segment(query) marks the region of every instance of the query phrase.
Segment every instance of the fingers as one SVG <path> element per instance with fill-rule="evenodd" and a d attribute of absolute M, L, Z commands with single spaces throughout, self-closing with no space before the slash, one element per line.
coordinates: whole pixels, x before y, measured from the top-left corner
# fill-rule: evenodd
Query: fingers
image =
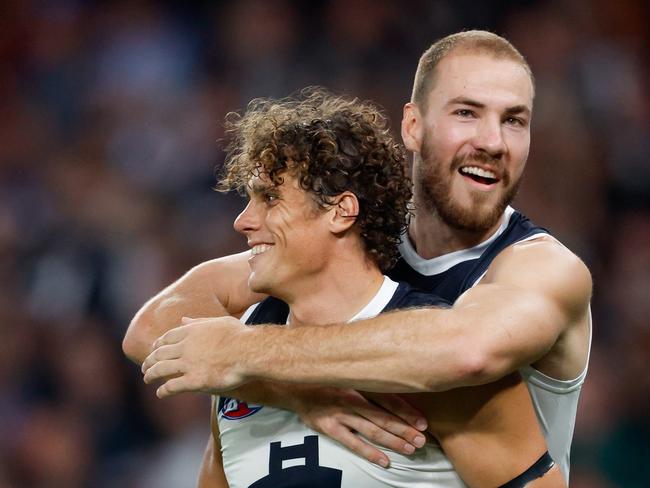
<path fill-rule="evenodd" d="M 355 416 L 349 425 L 360 433 L 360 434 L 379 445 L 407 455 L 412 454 L 416 448 L 422 447 L 426 441 L 425 436 L 419 431 L 406 423 L 401 419 L 370 404 L 368 407 L 357 413 L 363 417 Z"/>
<path fill-rule="evenodd" d="M 352 432 L 349 428 L 339 423 L 334 423 L 324 434 L 337 441 L 353 452 L 369 461 L 385 468 L 389 466 L 390 461 L 387 455 L 377 448 L 366 442 L 356 434 Z"/>
<path fill-rule="evenodd" d="M 306 397 L 302 396 L 302 401 L 297 409 L 302 420 L 308 425 L 318 431 L 335 439 L 350 448 L 365 449 L 364 457 L 374 462 L 368 455 L 377 456 L 380 451 L 374 446 L 369 446 L 365 439 L 375 443 L 379 446 L 407 455 L 413 454 L 416 449 L 423 446 L 426 440 L 423 434 L 400 418 L 371 402 L 361 394 L 353 390 L 327 389 L 325 398 L 321 398 L 323 392 L 313 391 Z M 353 440 L 340 429 L 355 436 L 357 441 Z M 403 409 L 410 412 L 415 411 L 412 407 Z M 395 405 L 402 407 L 401 402 L 394 402 Z M 366 438 L 361 440 L 355 432 Z M 365 443 L 363 447 L 359 442 Z"/>
<path fill-rule="evenodd" d="M 428 427 L 426 418 L 423 414 L 404 399 L 398 395 L 392 394 L 380 394 L 362 393 L 365 397 L 406 422 L 419 431 L 425 431 Z"/>
<path fill-rule="evenodd" d="M 156 363 L 163 360 L 167 360 L 180 358 L 182 350 L 180 344 L 173 344 L 175 345 L 161 346 L 152 351 L 142 364 L 141 372 L 144 373 Z"/>
<path fill-rule="evenodd" d="M 393 434 L 388 430 L 389 426 L 385 424 L 380 426 L 377 418 L 367 420 L 358 416 L 350 416 L 346 421 L 347 426 L 365 438 L 374 443 L 381 446 L 406 455 L 414 454 L 416 447 L 411 443 L 406 441 L 403 437 Z M 424 442 L 424 437 L 419 432 L 415 431 L 417 435 L 421 436 Z"/>
<path fill-rule="evenodd" d="M 354 411 L 357 417 L 354 428 L 362 434 L 383 447 L 386 447 L 407 455 L 413 453 L 415 448 L 422 447 L 426 441 L 425 436 L 417 429 L 411 425 L 407 421 L 387 410 L 389 407 L 398 412 L 404 417 L 426 429 L 426 420 L 417 410 L 397 395 L 379 394 L 372 394 L 353 392 L 358 396 L 350 396 L 347 401 L 347 406 Z M 360 424 L 368 426 L 363 430 L 359 427 L 358 421 L 362 418 L 366 420 L 371 424 Z M 386 408 L 371 402 L 367 398 L 380 400 Z M 374 428 L 380 428 L 378 433 Z"/>
<path fill-rule="evenodd" d="M 168 331 L 155 341 L 153 345 L 153 349 L 156 349 L 164 345 L 168 345 L 177 343 L 186 337 L 187 333 L 187 326 L 180 326 L 175 328 Z"/>
<path fill-rule="evenodd" d="M 158 388 L 156 392 L 157 397 L 161 399 L 183 392 L 188 391 L 188 387 L 186 383 L 186 377 L 180 376 L 182 377 L 174 378 L 170 379 Z"/>
<path fill-rule="evenodd" d="M 160 379 L 164 379 L 181 375 L 185 372 L 184 371 L 180 360 L 164 360 L 154 363 L 146 372 L 144 376 L 144 382 L 148 384 Z"/>

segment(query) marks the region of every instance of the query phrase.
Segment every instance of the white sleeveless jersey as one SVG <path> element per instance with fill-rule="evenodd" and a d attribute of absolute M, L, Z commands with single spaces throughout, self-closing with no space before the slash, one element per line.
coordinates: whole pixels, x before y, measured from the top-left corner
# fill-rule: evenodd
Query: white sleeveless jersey
<path fill-rule="evenodd" d="M 412 282 L 411 275 L 416 276 L 421 281 L 416 284 L 422 289 L 440 295 L 453 302 L 457 297 L 446 294 L 439 284 L 445 280 L 456 283 L 464 279 L 472 278 L 466 285 L 468 289 L 480 282 L 491 262 L 501 250 L 511 244 L 534 239 L 543 235 L 554 238 L 544 229 L 537 227 L 521 214 L 509 206 L 504 214 L 502 224 L 492 236 L 482 243 L 472 248 L 458 251 L 427 260 L 420 257 L 407 238 L 403 239 L 400 249 L 404 266 L 408 274 L 399 278 L 408 282 Z M 569 467 L 570 449 L 575 423 L 579 395 L 586 376 L 588 360 L 582 373 L 573 380 L 563 381 L 551 378 L 529 366 L 521 369 L 520 373 L 527 385 L 537 417 L 546 440 L 550 455 L 559 466 L 566 480 L 569 480 Z M 461 288 L 457 292 L 461 294 L 465 290 Z"/>
<path fill-rule="evenodd" d="M 365 460 L 334 441 L 306 427 L 294 412 L 258 405 L 249 405 L 236 399 L 218 398 L 216 404 L 224 469 L 230 488 L 287 488 L 291 487 L 326 488 L 457 488 L 466 486 L 458 476 L 439 446 L 429 443 L 409 457 L 381 448 L 391 460 L 390 468 L 382 468 Z M 359 313 L 352 320 L 371 317 L 377 314 L 387 305 L 397 288 L 397 283 L 385 277 L 384 283 L 375 298 Z M 248 313 L 241 318 L 243 322 L 249 317 Z"/>

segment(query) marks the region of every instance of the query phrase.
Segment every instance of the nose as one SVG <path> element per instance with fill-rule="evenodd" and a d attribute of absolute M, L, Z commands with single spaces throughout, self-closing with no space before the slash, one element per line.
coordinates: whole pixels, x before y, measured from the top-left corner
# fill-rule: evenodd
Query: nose
<path fill-rule="evenodd" d="M 484 152 L 495 158 L 499 158 L 505 153 L 507 149 L 503 134 L 503 128 L 500 120 L 488 118 L 487 117 L 482 119 L 477 128 L 477 131 L 474 140 L 474 146 L 476 150 Z"/>
<path fill-rule="evenodd" d="M 253 201 L 250 201 L 245 208 L 237 217 L 234 222 L 233 226 L 236 231 L 246 235 L 251 232 L 257 230 L 259 227 L 259 219 L 256 211 L 256 207 Z"/>

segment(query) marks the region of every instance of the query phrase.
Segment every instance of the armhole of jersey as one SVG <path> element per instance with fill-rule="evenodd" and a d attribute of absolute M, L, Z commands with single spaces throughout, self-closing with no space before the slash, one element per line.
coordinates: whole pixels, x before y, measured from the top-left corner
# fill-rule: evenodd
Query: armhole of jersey
<path fill-rule="evenodd" d="M 589 343 L 586 363 L 583 370 L 576 378 L 569 380 L 561 380 L 550 377 L 539 371 L 531 366 L 526 366 L 520 369 L 521 375 L 527 380 L 539 387 L 554 393 L 569 393 L 581 387 L 586 377 L 590 358 L 593 333 L 591 307 L 589 307 Z"/>
<path fill-rule="evenodd" d="M 224 397 L 217 395 L 213 395 L 214 400 L 213 405 L 214 410 L 215 408 L 215 417 L 218 422 L 219 419 L 219 412 L 222 406 L 222 402 L 224 401 Z M 242 315 L 239 320 L 245 324 L 253 313 L 257 307 L 261 302 L 257 302 L 249 307 Z"/>
<path fill-rule="evenodd" d="M 258 302 L 253 304 L 249 307 L 246 310 L 238 320 L 243 324 L 245 324 L 251 316 L 257 307 L 262 302 Z M 214 399 L 214 404 L 213 408 L 216 410 L 214 413 L 218 423 L 219 420 L 219 413 L 223 405 L 224 397 L 217 395 L 211 395 Z"/>
<path fill-rule="evenodd" d="M 248 320 L 257 307 L 261 302 L 257 302 L 249 307 L 242 315 L 240 319 L 241 322 L 245 324 Z"/>
<path fill-rule="evenodd" d="M 548 452 L 547 450 L 539 459 L 524 472 L 508 482 L 500 486 L 499 488 L 524 488 L 531 482 L 544 476 L 549 470 L 553 468 L 556 464 Z"/>
<path fill-rule="evenodd" d="M 213 395 L 214 400 L 212 404 L 212 408 L 214 408 L 215 412 L 215 418 L 218 423 L 219 417 L 219 413 L 221 409 L 223 401 L 224 401 L 224 397 L 223 397 L 219 395 Z"/>

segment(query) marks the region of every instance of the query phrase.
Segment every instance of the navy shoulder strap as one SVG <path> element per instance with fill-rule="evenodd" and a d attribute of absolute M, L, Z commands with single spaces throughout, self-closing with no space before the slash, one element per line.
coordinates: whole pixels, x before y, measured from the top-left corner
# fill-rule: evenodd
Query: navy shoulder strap
<path fill-rule="evenodd" d="M 388 275 L 394 280 L 405 281 L 419 289 L 436 294 L 453 303 L 460 295 L 473 286 L 476 281 L 485 273 L 496 256 L 507 247 L 515 243 L 537 234 L 549 233 L 546 229 L 535 225 L 521 213 L 515 211 L 512 215 L 506 228 L 501 235 L 484 250 L 480 257 L 461 262 L 443 272 L 432 275 L 424 275 L 415 270 L 402 257 Z"/>
<path fill-rule="evenodd" d="M 413 307 L 424 307 L 431 306 L 444 308 L 448 308 L 451 306 L 450 302 L 438 296 L 431 293 L 427 293 L 416 289 L 407 283 L 400 282 L 396 291 L 390 301 L 384 308 L 382 312 Z"/>
<path fill-rule="evenodd" d="M 381 312 L 404 308 L 423 306 L 449 307 L 450 303 L 446 300 L 430 293 L 422 292 L 405 283 L 400 283 L 391 299 Z M 271 324 L 276 324 L 285 325 L 289 314 L 289 307 L 285 302 L 273 297 L 268 297 L 259 304 L 252 313 L 246 322 L 247 325 Z"/>
<path fill-rule="evenodd" d="M 511 218 L 509 224 L 501 236 L 494 241 L 483 253 L 471 271 L 462 282 L 459 291 L 459 295 L 473 286 L 476 281 L 485 273 L 496 256 L 507 247 L 515 243 L 523 240 L 535 234 L 549 233 L 547 229 L 537 226 L 521 213 L 515 212 Z"/>
<path fill-rule="evenodd" d="M 288 318 L 289 312 L 289 306 L 281 300 L 274 297 L 269 297 L 259 303 L 246 322 L 247 325 L 272 324 L 285 325 Z"/>

